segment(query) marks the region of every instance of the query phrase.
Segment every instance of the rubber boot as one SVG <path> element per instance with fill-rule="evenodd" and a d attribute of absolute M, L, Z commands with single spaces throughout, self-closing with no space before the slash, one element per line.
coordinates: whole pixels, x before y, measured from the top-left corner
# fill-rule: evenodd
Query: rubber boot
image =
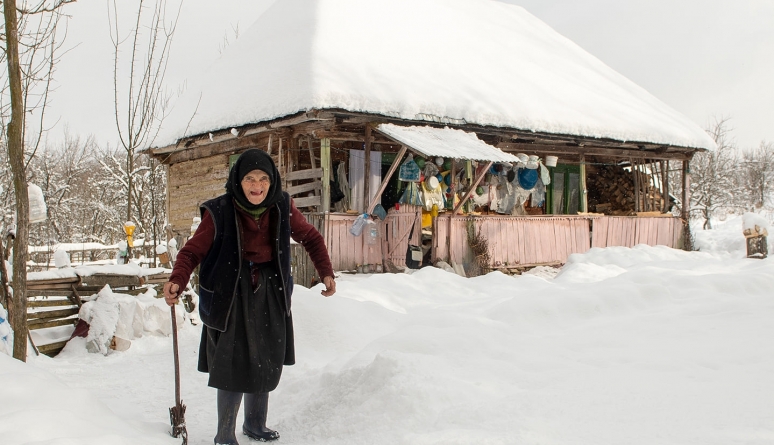
<path fill-rule="evenodd" d="M 216 445 L 238 445 L 235 432 L 237 415 L 239 410 L 243 394 L 238 392 L 234 392 L 222 390 L 217 390 L 218 427 L 216 436 L 214 440 Z"/>
<path fill-rule="evenodd" d="M 260 393 L 250 394 L 246 393 L 244 396 L 245 400 L 245 420 L 243 426 L 243 433 L 252 440 L 268 442 L 279 439 L 279 433 L 266 427 L 269 393 Z"/>

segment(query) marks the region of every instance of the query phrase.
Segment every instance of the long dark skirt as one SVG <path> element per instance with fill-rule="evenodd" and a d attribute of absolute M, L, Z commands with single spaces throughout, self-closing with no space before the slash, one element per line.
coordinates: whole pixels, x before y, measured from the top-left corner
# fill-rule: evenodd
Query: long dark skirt
<path fill-rule="evenodd" d="M 295 361 L 292 316 L 285 316 L 280 276 L 270 263 L 253 266 L 252 275 L 256 276 L 254 287 L 250 265 L 243 266 L 239 279 L 239 288 L 230 312 L 227 329 L 223 332 L 204 326 L 200 346 L 198 371 L 210 373 L 208 385 L 218 389 L 246 393 L 260 393 L 272 391 L 277 387 L 281 376 L 283 365 L 292 365 Z"/>

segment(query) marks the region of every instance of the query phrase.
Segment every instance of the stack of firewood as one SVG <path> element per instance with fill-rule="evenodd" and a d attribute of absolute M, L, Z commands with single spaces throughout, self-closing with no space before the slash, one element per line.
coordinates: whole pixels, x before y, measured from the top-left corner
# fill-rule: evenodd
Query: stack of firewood
<path fill-rule="evenodd" d="M 587 176 L 588 204 L 591 211 L 608 215 L 630 215 L 637 211 L 660 211 L 663 207 L 663 198 L 659 189 L 653 185 L 652 176 L 638 170 L 637 185 L 635 185 L 634 174 L 617 165 L 606 165 L 589 171 Z M 639 186 L 639 205 L 635 206 L 635 186 Z"/>

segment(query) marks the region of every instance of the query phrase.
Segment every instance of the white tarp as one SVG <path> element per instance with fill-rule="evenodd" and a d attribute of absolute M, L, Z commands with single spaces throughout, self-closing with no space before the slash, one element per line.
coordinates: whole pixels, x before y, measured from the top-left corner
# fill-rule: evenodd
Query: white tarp
<path fill-rule="evenodd" d="M 547 133 L 711 149 L 716 145 L 702 128 L 546 25 L 519 6 L 491 0 L 278 0 L 198 79 L 190 79 L 188 89 L 165 120 L 155 146 L 174 144 L 180 138 L 279 118 L 312 109 L 340 109 L 406 119 L 448 123 L 467 123 Z"/>
<path fill-rule="evenodd" d="M 483 142 L 473 133 L 468 133 L 461 130 L 447 128 L 437 128 L 425 126 L 400 126 L 392 124 L 380 124 L 376 129 L 380 132 L 427 157 L 439 157 L 457 159 L 483 161 L 490 161 L 498 163 L 514 163 L 520 161 L 516 156 L 503 152 L 499 149 Z"/>

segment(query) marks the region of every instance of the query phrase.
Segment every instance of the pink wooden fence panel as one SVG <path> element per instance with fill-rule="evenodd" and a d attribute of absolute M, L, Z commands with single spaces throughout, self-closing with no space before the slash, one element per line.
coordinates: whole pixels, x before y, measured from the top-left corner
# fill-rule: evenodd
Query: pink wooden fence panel
<path fill-rule="evenodd" d="M 571 254 L 587 252 L 591 247 L 625 246 L 632 247 L 637 244 L 680 246 L 683 227 L 680 219 L 667 217 L 561 216 L 485 216 L 475 217 L 441 214 L 434 222 L 431 259 L 451 260 L 463 264 L 470 264 L 473 259 L 467 240 L 468 223 L 488 239 L 492 267 L 507 266 L 564 263 Z M 397 211 L 391 208 L 385 221 L 378 221 L 382 241 L 373 245 L 366 244 L 363 236 L 354 237 L 348 230 L 358 215 L 347 214 L 307 215 L 316 226 L 321 228 L 332 259 L 334 270 L 356 270 L 360 264 L 382 264 L 383 255 L 398 267 L 404 266 L 409 230 L 415 224 L 411 243 L 419 246 L 421 238 L 419 207 L 404 205 Z"/>
<path fill-rule="evenodd" d="M 468 223 L 472 223 L 477 231 L 487 238 L 491 265 L 496 267 L 521 265 L 563 263 L 570 254 L 584 252 L 590 248 L 589 225 L 589 218 L 577 217 L 536 217 L 492 216 L 471 218 L 466 216 L 452 217 L 441 215 L 436 220 L 436 234 L 433 245 L 433 259 L 448 259 L 457 263 L 465 264 L 473 262 L 473 255 L 469 248 L 467 238 Z"/>

